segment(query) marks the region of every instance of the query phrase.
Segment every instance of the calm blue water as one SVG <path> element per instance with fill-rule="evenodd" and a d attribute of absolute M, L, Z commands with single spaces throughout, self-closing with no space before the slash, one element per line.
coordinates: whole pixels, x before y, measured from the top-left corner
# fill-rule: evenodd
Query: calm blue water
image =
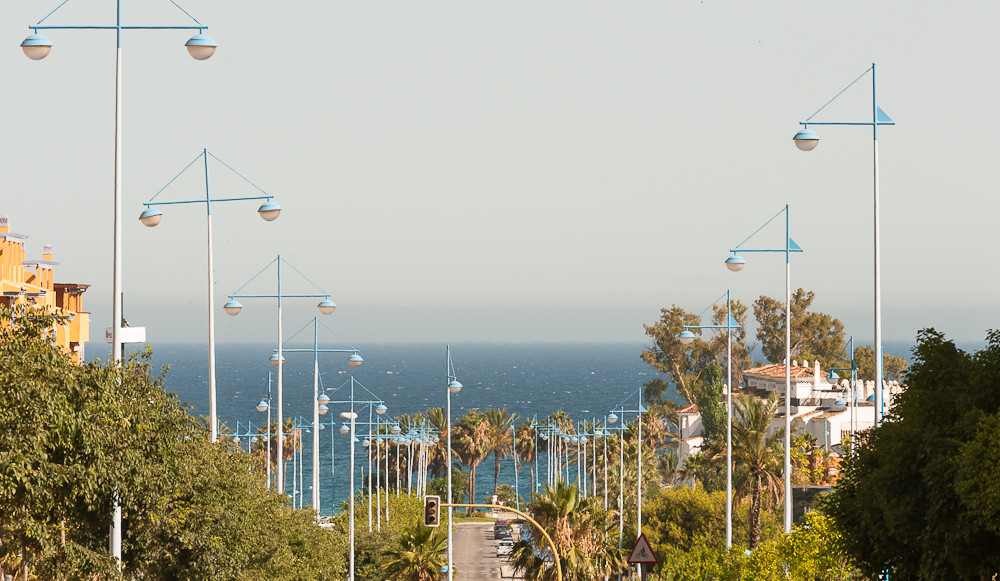
<path fill-rule="evenodd" d="M 642 344 L 456 344 L 451 347 L 452 359 L 463 391 L 451 398 L 453 419 L 471 408 L 507 408 L 522 417 L 542 417 L 561 409 L 577 420 L 601 417 L 657 375 L 640 358 Z M 320 380 L 333 400 L 349 399 L 346 388 L 331 392 L 353 377 L 387 404 L 389 417 L 445 405 L 445 346 L 422 344 L 386 344 L 360 348 L 365 361 L 360 368 L 350 368 L 343 353 L 320 353 Z M 267 361 L 273 350 L 270 344 L 217 345 L 218 416 L 228 427 L 245 432 L 248 421 L 255 428 L 266 423 L 266 416 L 254 407 L 267 392 L 268 373 L 275 370 Z M 165 344 L 154 346 L 154 365 L 170 365 L 165 388 L 195 407 L 194 414 L 208 414 L 208 369 L 207 346 L 194 344 Z M 348 496 L 348 437 L 328 427 L 320 432 L 321 511 L 327 515 Z M 309 353 L 285 354 L 283 389 L 284 417 L 302 417 L 310 424 L 312 417 L 313 354 L 311 344 L 285 346 L 310 349 Z M 492 456 L 479 470 L 478 496 L 483 496 L 492 485 Z M 304 435 L 305 488 L 307 502 L 309 497 L 312 433 Z M 357 445 L 357 487 L 361 486 L 361 465 L 368 466 L 365 449 Z M 508 459 L 501 468 L 501 482 L 514 483 L 513 462 Z M 526 496 L 530 491 L 526 466 L 519 480 L 520 495 Z M 327 424 L 349 406 L 331 406 L 331 412 L 320 419 Z"/>

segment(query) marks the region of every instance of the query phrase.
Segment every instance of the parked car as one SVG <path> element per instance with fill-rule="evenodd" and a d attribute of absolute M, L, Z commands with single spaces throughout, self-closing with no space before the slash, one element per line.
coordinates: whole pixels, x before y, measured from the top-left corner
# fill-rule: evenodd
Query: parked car
<path fill-rule="evenodd" d="M 497 558 L 511 555 L 513 550 L 514 542 L 512 539 L 503 539 L 498 543 L 496 550 L 496 554 Z"/>
<path fill-rule="evenodd" d="M 508 526 L 494 528 L 494 539 L 512 539 L 511 528 Z"/>

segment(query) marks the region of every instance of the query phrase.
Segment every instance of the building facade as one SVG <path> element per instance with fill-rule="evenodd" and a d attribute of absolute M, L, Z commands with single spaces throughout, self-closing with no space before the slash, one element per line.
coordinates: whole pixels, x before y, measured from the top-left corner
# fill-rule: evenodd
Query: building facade
<path fill-rule="evenodd" d="M 52 245 L 43 246 L 41 259 L 28 259 L 25 246 L 26 235 L 11 232 L 10 218 L 0 214 L 0 296 L 0 303 L 9 307 L 28 306 L 40 308 L 63 318 L 63 322 L 54 326 L 53 331 L 54 342 L 66 351 L 74 363 L 81 364 L 85 359 L 85 345 L 89 338 L 90 313 L 83 310 L 82 297 L 90 285 L 84 284 L 54 282 L 54 267 L 59 264 L 53 260 Z"/>

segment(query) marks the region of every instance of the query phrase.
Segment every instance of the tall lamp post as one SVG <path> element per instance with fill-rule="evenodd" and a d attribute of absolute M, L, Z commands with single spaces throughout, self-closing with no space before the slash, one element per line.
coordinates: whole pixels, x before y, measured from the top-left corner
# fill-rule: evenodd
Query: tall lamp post
<path fill-rule="evenodd" d="M 790 313 L 791 290 L 790 281 L 790 256 L 792 252 L 802 252 L 801 248 L 789 237 L 789 208 L 787 204 L 781 211 L 769 220 L 746 239 L 730 251 L 734 253 L 725 261 L 728 269 L 734 272 L 740 271 L 745 265 L 745 260 L 737 253 L 742 252 L 775 252 L 784 253 L 786 258 L 785 279 L 785 378 L 785 417 L 784 484 L 784 533 L 790 533 L 792 525 L 791 453 L 791 392 L 790 369 L 791 360 Z M 742 248 L 750 239 L 783 213 L 785 218 L 785 247 L 780 249 L 760 249 Z"/>
<path fill-rule="evenodd" d="M 845 344 L 844 348 L 849 351 L 850 367 L 844 368 L 831 368 L 826 378 L 832 382 L 836 382 L 839 378 L 837 371 L 850 371 L 850 376 L 848 382 L 849 396 L 849 400 L 846 402 L 850 410 L 850 453 L 853 457 L 857 414 L 857 407 L 856 409 L 857 397 L 856 387 L 857 379 L 857 366 L 854 357 L 854 344 L 852 335 Z M 838 404 L 842 402 L 837 401 Z"/>
<path fill-rule="evenodd" d="M 276 259 L 271 262 L 234 293 L 228 296 L 230 300 L 223 306 L 226 313 L 232 316 L 238 315 L 242 309 L 242 305 L 235 299 L 242 298 L 272 298 L 277 299 L 277 342 L 278 348 L 276 356 L 277 378 L 276 394 L 277 406 L 277 456 L 279 460 L 276 467 L 277 489 L 279 493 L 284 493 L 284 473 L 281 458 L 283 454 L 283 387 L 282 324 L 282 298 L 322 298 L 317 307 L 320 313 L 325 315 L 333 313 L 337 306 L 330 298 L 330 294 L 325 292 L 301 294 L 282 294 L 282 288 L 281 265 L 286 263 L 279 254 Z M 238 294 L 241 290 L 271 266 L 271 264 L 277 264 L 277 294 Z M 303 278 L 319 290 L 323 291 L 296 269 L 292 267 Z"/>
<path fill-rule="evenodd" d="M 272 221 L 277 218 L 281 210 L 279 205 L 271 201 L 273 197 L 265 192 L 204 148 L 203 151 L 166 185 L 144 204 L 146 208 L 139 217 L 141 223 L 148 227 L 155 227 L 161 222 L 163 213 L 155 206 L 199 203 L 205 205 L 207 220 L 207 265 L 208 311 L 209 387 L 209 407 L 210 441 L 214 443 L 218 437 L 216 374 L 215 341 L 214 270 L 212 216 L 211 211 L 212 203 L 248 200 L 265 200 L 258 210 L 259 215 L 266 221 Z M 209 164 L 210 156 L 262 193 L 262 195 L 244 197 L 212 198 Z M 205 190 L 205 198 L 174 201 L 155 201 L 159 195 L 184 173 L 196 163 L 199 159 L 203 160 Z"/>
<path fill-rule="evenodd" d="M 682 344 L 690 344 L 695 340 L 695 334 L 689 329 L 726 329 L 727 337 L 727 374 L 726 407 L 727 428 L 726 439 L 727 478 L 726 487 L 726 549 L 730 549 L 732 545 L 732 408 L 732 330 L 741 328 L 739 324 L 731 315 L 731 298 L 730 293 L 728 289 L 725 294 L 726 302 L 726 314 L 727 320 L 725 325 L 684 325 L 684 331 L 678 336 Z"/>
<path fill-rule="evenodd" d="M 381 411 L 376 410 L 379 415 L 385 413 L 386 409 L 383 401 L 377 399 L 370 391 L 352 376 L 349 380 L 340 386 L 338 390 L 349 383 L 350 387 L 349 399 L 336 401 L 330 400 L 328 404 L 350 404 L 350 410 L 339 413 L 340 417 L 350 422 L 349 427 L 345 425 L 340 428 L 341 434 L 349 434 L 350 442 L 350 480 L 349 503 L 349 581 L 355 581 L 355 528 L 354 524 L 355 502 L 355 445 L 358 441 L 356 437 L 356 427 L 358 414 L 355 406 L 359 404 L 371 406 L 377 404 L 381 405 Z M 372 400 L 360 401 L 355 398 L 355 386 L 359 386 L 372 397 Z M 368 425 L 372 425 L 369 420 Z"/>
<path fill-rule="evenodd" d="M 185 11 L 181 9 L 195 24 L 174 26 L 160 25 L 122 25 L 121 0 L 116 1 L 116 22 L 112 25 L 49 25 L 43 23 L 63 6 L 64 2 L 34 25 L 28 27 L 34 31 L 21 44 L 24 55 L 33 60 L 43 59 L 50 53 L 53 43 L 38 30 L 98 29 L 116 31 L 115 121 L 114 158 L 114 186 L 113 190 L 114 212 L 113 228 L 112 335 L 112 359 L 116 364 L 121 361 L 123 339 L 121 330 L 123 317 L 122 300 L 122 196 L 121 192 L 122 158 L 122 31 L 138 29 L 182 29 L 199 31 L 186 44 L 189 54 L 197 60 L 204 60 L 212 56 L 217 46 L 214 40 L 202 33 L 209 27 L 200 23 Z M 110 537 L 110 551 L 120 566 L 121 560 L 121 508 L 114 494 L 112 522 Z"/>
<path fill-rule="evenodd" d="M 271 485 L 271 456 L 270 452 L 271 448 L 271 440 L 270 436 L 271 422 L 271 374 L 269 371 L 268 375 L 267 394 L 266 398 L 262 398 L 260 402 L 256 405 L 256 409 L 260 412 L 267 412 L 267 429 L 266 433 L 267 449 L 266 464 L 267 488 L 270 489 Z"/>
<path fill-rule="evenodd" d="M 874 62 L 867 70 L 813 114 L 799 124 L 804 128 L 793 137 L 796 146 L 803 151 L 812 151 L 818 144 L 820 136 L 810 129 L 809 125 L 838 125 L 871 126 L 873 138 L 873 206 L 874 286 L 874 307 L 875 393 L 875 426 L 880 426 L 884 411 L 884 404 L 882 391 L 883 377 L 883 367 L 881 313 L 880 235 L 878 132 L 879 125 L 895 125 L 894 121 L 878 106 L 877 97 L 876 66 Z M 872 94 L 871 121 L 813 121 L 814 117 L 857 82 L 871 72 Z"/>
<path fill-rule="evenodd" d="M 636 413 L 637 439 L 637 530 L 636 532 L 637 540 L 642 534 L 642 440 L 641 421 L 642 413 L 647 411 L 642 404 L 643 398 L 644 386 L 640 384 L 640 387 L 614 408 L 608 418 L 613 424 L 617 419 L 616 411 L 624 416 L 624 413 Z M 625 404 L 630 398 L 638 393 L 638 406 L 634 409 L 625 409 Z M 638 578 L 642 580 L 642 567 L 638 564 L 637 569 Z M 624 431 L 622 433 L 622 446 L 624 443 Z M 623 425 L 622 430 L 626 427 Z"/>
<path fill-rule="evenodd" d="M 319 353 L 351 353 L 347 361 L 352 368 L 356 368 L 363 364 L 363 358 L 359 355 L 359 351 L 351 345 L 332 329 L 320 321 L 318 317 L 314 317 L 312 321 L 314 340 L 312 349 L 298 348 L 284 348 L 283 353 L 312 353 L 314 357 L 313 398 L 312 396 L 313 425 L 318 426 L 320 421 L 319 416 L 327 413 L 328 409 L 329 397 L 322 393 L 319 383 Z M 313 429 L 312 440 L 311 481 L 312 479 L 311 502 L 318 520 L 320 513 L 319 429 Z M 323 325 L 328 330 L 349 347 L 347 348 L 320 349 L 318 345 L 318 333 L 319 325 Z M 277 356 L 279 350 L 277 348 L 269 361 L 276 367 L 280 362 Z M 299 332 L 295 332 L 287 341 L 293 340 Z M 308 324 L 300 332 L 306 328 Z"/>
<path fill-rule="evenodd" d="M 459 393 L 463 386 L 457 379 L 450 352 L 450 344 L 446 348 L 446 401 L 447 457 L 446 464 L 448 508 L 447 561 L 447 577 L 449 581 L 453 579 L 453 541 L 452 537 L 453 517 L 453 507 L 449 505 L 454 503 L 452 488 L 451 452 L 451 438 L 452 434 L 451 415 L 451 395 Z"/>

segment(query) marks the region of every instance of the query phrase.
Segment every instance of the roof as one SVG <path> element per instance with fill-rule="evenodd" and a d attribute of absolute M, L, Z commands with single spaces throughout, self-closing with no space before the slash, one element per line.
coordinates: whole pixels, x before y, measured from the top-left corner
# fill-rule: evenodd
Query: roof
<path fill-rule="evenodd" d="M 698 413 L 698 407 L 695 403 L 684 408 L 677 410 L 676 413 L 681 414 L 693 414 Z"/>
<path fill-rule="evenodd" d="M 759 367 L 753 368 L 743 371 L 744 375 L 755 375 L 775 378 L 779 377 L 783 378 L 785 374 L 785 363 L 775 363 Z M 814 376 L 814 367 L 805 367 L 794 364 L 790 366 L 790 376 L 793 378 L 807 378 L 812 379 Z"/>

